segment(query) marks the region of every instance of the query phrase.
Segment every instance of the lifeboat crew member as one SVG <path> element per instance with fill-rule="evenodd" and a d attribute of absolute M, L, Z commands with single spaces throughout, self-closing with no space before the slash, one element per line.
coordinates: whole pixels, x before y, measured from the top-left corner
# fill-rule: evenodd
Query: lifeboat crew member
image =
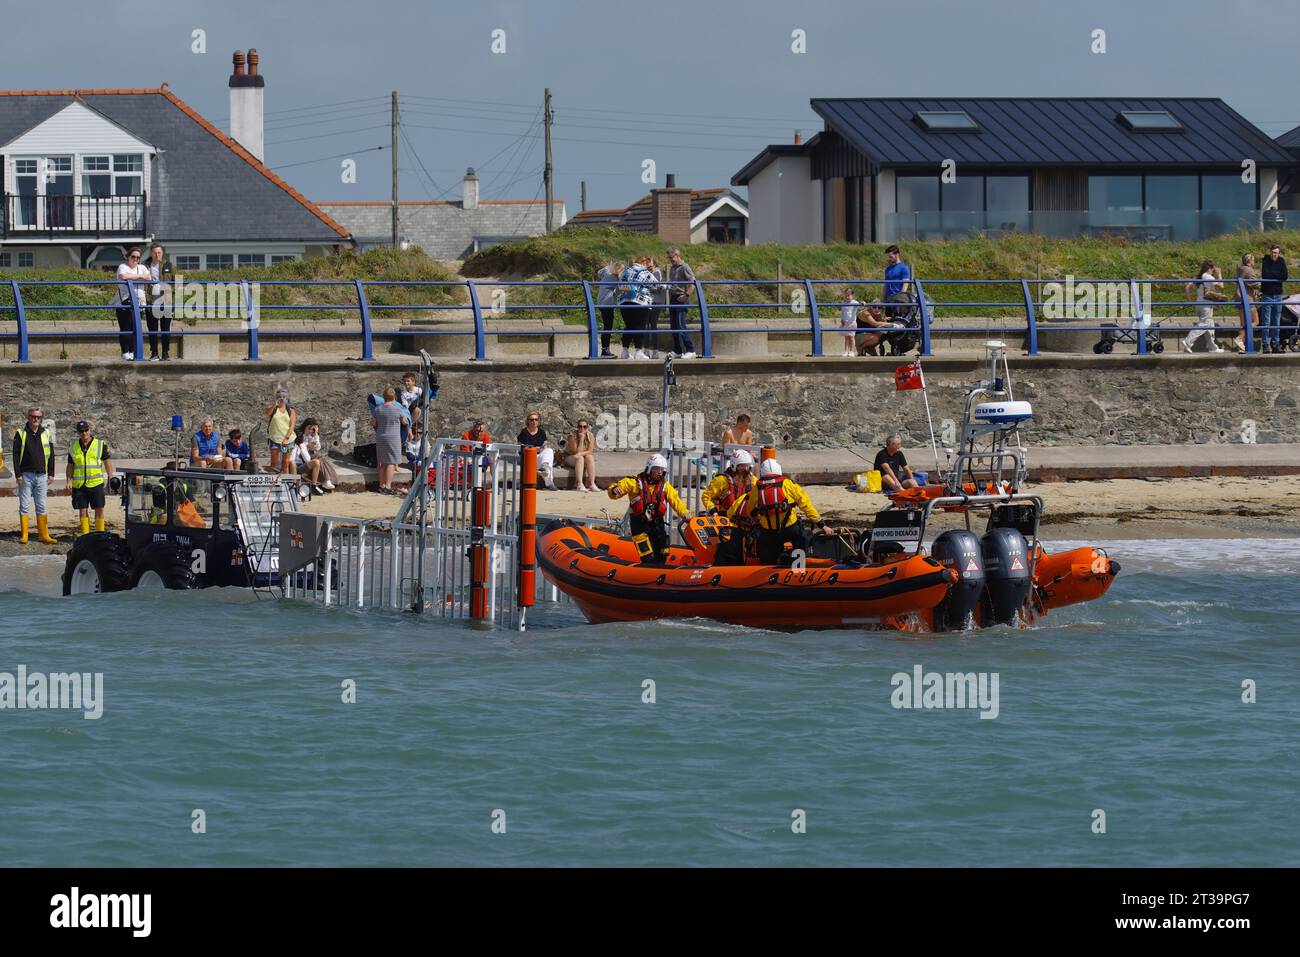
<path fill-rule="evenodd" d="M 663 520 L 669 507 L 682 519 L 690 517 L 689 511 L 674 488 L 666 479 L 668 463 L 663 455 L 656 453 L 647 458 L 644 470 L 636 476 L 624 478 L 608 486 L 607 493 L 611 500 L 629 496 L 630 527 L 634 541 L 641 535 L 649 548 L 642 551 L 643 557 L 661 563 L 669 544 L 669 536 Z"/>
<path fill-rule="evenodd" d="M 747 450 L 738 449 L 733 452 L 731 462 L 727 469 L 713 479 L 702 494 L 701 502 L 708 514 L 727 516 L 732 505 L 739 501 L 744 501 L 753 487 L 752 469 L 755 461 Z M 741 507 L 735 517 L 730 536 L 720 539 L 715 556 L 715 563 L 721 565 L 739 565 L 744 563 L 744 536 L 741 531 L 745 524 L 745 508 Z"/>
<path fill-rule="evenodd" d="M 804 548 L 808 541 L 801 515 L 816 523 L 821 521 L 819 513 L 803 489 L 790 479 L 784 478 L 780 464 L 774 459 L 767 459 L 760 464 L 758 481 L 745 498 L 734 503 L 729 510 L 729 518 L 747 514 L 753 523 L 757 538 L 757 552 L 760 565 L 776 565 L 782 556 L 786 542 L 790 542 L 794 548 Z M 821 530 L 823 534 L 834 535 L 834 531 L 823 523 Z"/>

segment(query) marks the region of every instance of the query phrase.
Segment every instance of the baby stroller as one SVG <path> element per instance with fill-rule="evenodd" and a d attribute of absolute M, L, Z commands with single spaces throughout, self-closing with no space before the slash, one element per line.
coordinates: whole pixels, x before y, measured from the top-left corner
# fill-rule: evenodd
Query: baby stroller
<path fill-rule="evenodd" d="M 892 356 L 902 356 L 919 347 L 921 323 L 920 310 L 914 297 L 909 293 L 900 292 L 890 296 L 886 301 L 897 305 L 885 306 L 885 316 L 905 328 L 895 331 L 886 333 L 882 342 L 888 345 Z"/>
<path fill-rule="evenodd" d="M 1108 354 L 1113 352 L 1115 344 L 1120 342 L 1137 344 L 1139 332 L 1145 336 L 1145 347 L 1148 352 L 1161 353 L 1165 350 L 1159 332 L 1159 322 L 1153 324 L 1150 314 L 1144 314 L 1140 321 L 1136 319 L 1126 328 L 1113 323 L 1103 324 L 1100 339 L 1093 347 L 1094 354 Z"/>
<path fill-rule="evenodd" d="M 1300 323 L 1300 294 L 1290 296 L 1283 300 L 1283 308 L 1281 312 L 1279 341 L 1283 350 L 1300 352 L 1300 335 L 1298 335 L 1298 323 Z"/>

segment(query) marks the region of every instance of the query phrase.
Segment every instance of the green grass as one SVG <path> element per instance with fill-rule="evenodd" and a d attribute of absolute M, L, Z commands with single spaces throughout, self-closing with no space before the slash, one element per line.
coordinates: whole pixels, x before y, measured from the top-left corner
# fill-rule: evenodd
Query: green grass
<path fill-rule="evenodd" d="M 1032 235 L 902 244 L 904 257 L 918 278 L 1000 280 L 996 285 L 927 287 L 927 295 L 936 302 L 1021 301 L 1020 278 L 1064 281 L 1067 276 L 1096 280 L 1189 278 L 1206 258 L 1213 260 L 1227 280 L 1233 278 L 1241 253 L 1255 251 L 1258 264 L 1270 244 L 1277 241 L 1285 251 L 1300 251 L 1300 230 L 1270 233 L 1235 233 L 1197 242 L 1138 242 L 1117 238 L 1058 239 Z M 735 246 L 702 244 L 685 247 L 684 254 L 699 279 L 789 280 L 828 279 L 852 282 L 859 301 L 878 297 L 885 260 L 882 245 L 831 244 L 804 246 L 757 245 Z M 663 263 L 667 244 L 655 237 L 612 229 L 567 228 L 557 233 L 495 247 L 472 256 L 462 268 L 466 276 L 514 276 L 552 280 L 593 279 L 603 263 L 648 254 Z M 777 285 L 767 283 L 757 286 L 705 288 L 709 303 L 777 302 Z M 511 304 L 578 304 L 581 293 L 561 288 L 514 289 L 510 293 Z M 1023 315 L 1023 308 L 972 307 L 939 310 L 939 317 L 967 315 Z M 817 300 L 826 308 L 842 298 L 841 285 L 816 285 Z M 1156 302 L 1186 299 L 1182 284 L 1154 286 Z M 788 307 L 781 310 L 732 309 L 730 314 L 794 316 Z M 584 312 L 565 312 L 566 321 L 585 321 Z M 786 286 L 780 296 L 787 304 L 794 287 Z"/>
<path fill-rule="evenodd" d="M 350 251 L 265 267 L 186 273 L 184 279 L 198 281 L 351 281 L 355 279 L 409 282 L 456 281 L 460 278 L 416 249 L 400 251 L 377 249 L 359 255 Z M 386 305 L 465 304 L 468 300 L 465 288 L 457 286 L 392 287 L 368 286 L 365 291 L 375 318 L 410 318 L 416 310 L 383 310 Z M 95 305 L 108 309 L 116 297 L 116 285 L 23 286 L 21 291 L 25 305 Z M 352 285 L 307 287 L 262 285 L 261 305 L 357 305 L 356 290 Z M 11 318 L 14 299 L 9 280 L 24 282 L 62 281 L 72 283 L 113 279 L 113 273 L 69 268 L 65 269 L 20 269 L 0 271 L 0 316 Z M 329 319 L 349 324 L 357 322 L 356 313 L 339 309 L 303 310 L 265 312 L 262 318 Z M 65 321 L 105 318 L 103 314 L 89 310 L 48 311 L 38 309 L 28 312 L 29 321 L 61 319 Z"/>

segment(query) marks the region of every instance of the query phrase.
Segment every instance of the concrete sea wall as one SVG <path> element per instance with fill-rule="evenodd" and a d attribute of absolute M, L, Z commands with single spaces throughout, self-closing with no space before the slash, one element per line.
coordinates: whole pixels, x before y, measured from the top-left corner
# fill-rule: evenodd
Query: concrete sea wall
<path fill-rule="evenodd" d="M 416 368 L 410 359 L 386 357 L 374 362 L 305 359 L 297 362 L 37 363 L 0 366 L 0 412 L 5 418 L 6 447 L 29 405 L 40 405 L 64 449 L 76 419 L 87 418 L 121 457 L 168 456 L 174 444 L 168 421 L 175 412 L 186 417 L 185 444 L 202 416 L 212 415 L 219 431 L 259 428 L 259 447 L 265 448 L 263 408 L 279 385 L 288 388 L 300 415 L 320 418 L 325 436 L 341 450 L 372 439 L 364 396 L 399 381 L 402 372 Z M 1300 356 L 1237 357 L 1168 354 L 1158 357 L 1072 356 L 1012 358 L 1011 369 L 1016 398 L 1032 401 L 1037 416 L 1028 436 L 1034 446 L 1073 445 L 1300 442 Z M 788 448 L 809 449 L 875 444 L 896 428 L 912 448 L 929 442 L 921 392 L 896 393 L 892 376 L 897 359 L 733 359 L 676 362 L 672 406 L 688 429 L 716 439 L 739 412 L 749 412 L 760 440 Z M 653 362 L 535 359 L 507 363 L 452 361 L 440 365 L 444 389 L 430 416 L 435 434 L 458 434 L 479 416 L 495 438 L 512 441 L 528 410 L 540 410 L 548 433 L 557 441 L 583 416 L 589 417 L 604 445 L 649 446 L 648 414 L 660 410 L 662 366 Z M 973 358 L 935 358 L 924 363 L 935 429 L 960 419 L 962 390 L 988 367 Z"/>

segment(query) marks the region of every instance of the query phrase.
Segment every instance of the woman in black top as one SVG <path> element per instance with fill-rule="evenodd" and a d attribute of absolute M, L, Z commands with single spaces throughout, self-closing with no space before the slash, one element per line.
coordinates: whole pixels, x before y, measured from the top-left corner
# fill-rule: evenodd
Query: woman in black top
<path fill-rule="evenodd" d="M 518 434 L 517 441 L 521 446 L 538 448 L 538 471 L 544 480 L 545 487 L 550 490 L 557 490 L 553 480 L 553 468 L 554 450 L 548 446 L 547 434 L 541 426 L 540 413 L 535 411 L 528 414 L 524 428 Z"/>

